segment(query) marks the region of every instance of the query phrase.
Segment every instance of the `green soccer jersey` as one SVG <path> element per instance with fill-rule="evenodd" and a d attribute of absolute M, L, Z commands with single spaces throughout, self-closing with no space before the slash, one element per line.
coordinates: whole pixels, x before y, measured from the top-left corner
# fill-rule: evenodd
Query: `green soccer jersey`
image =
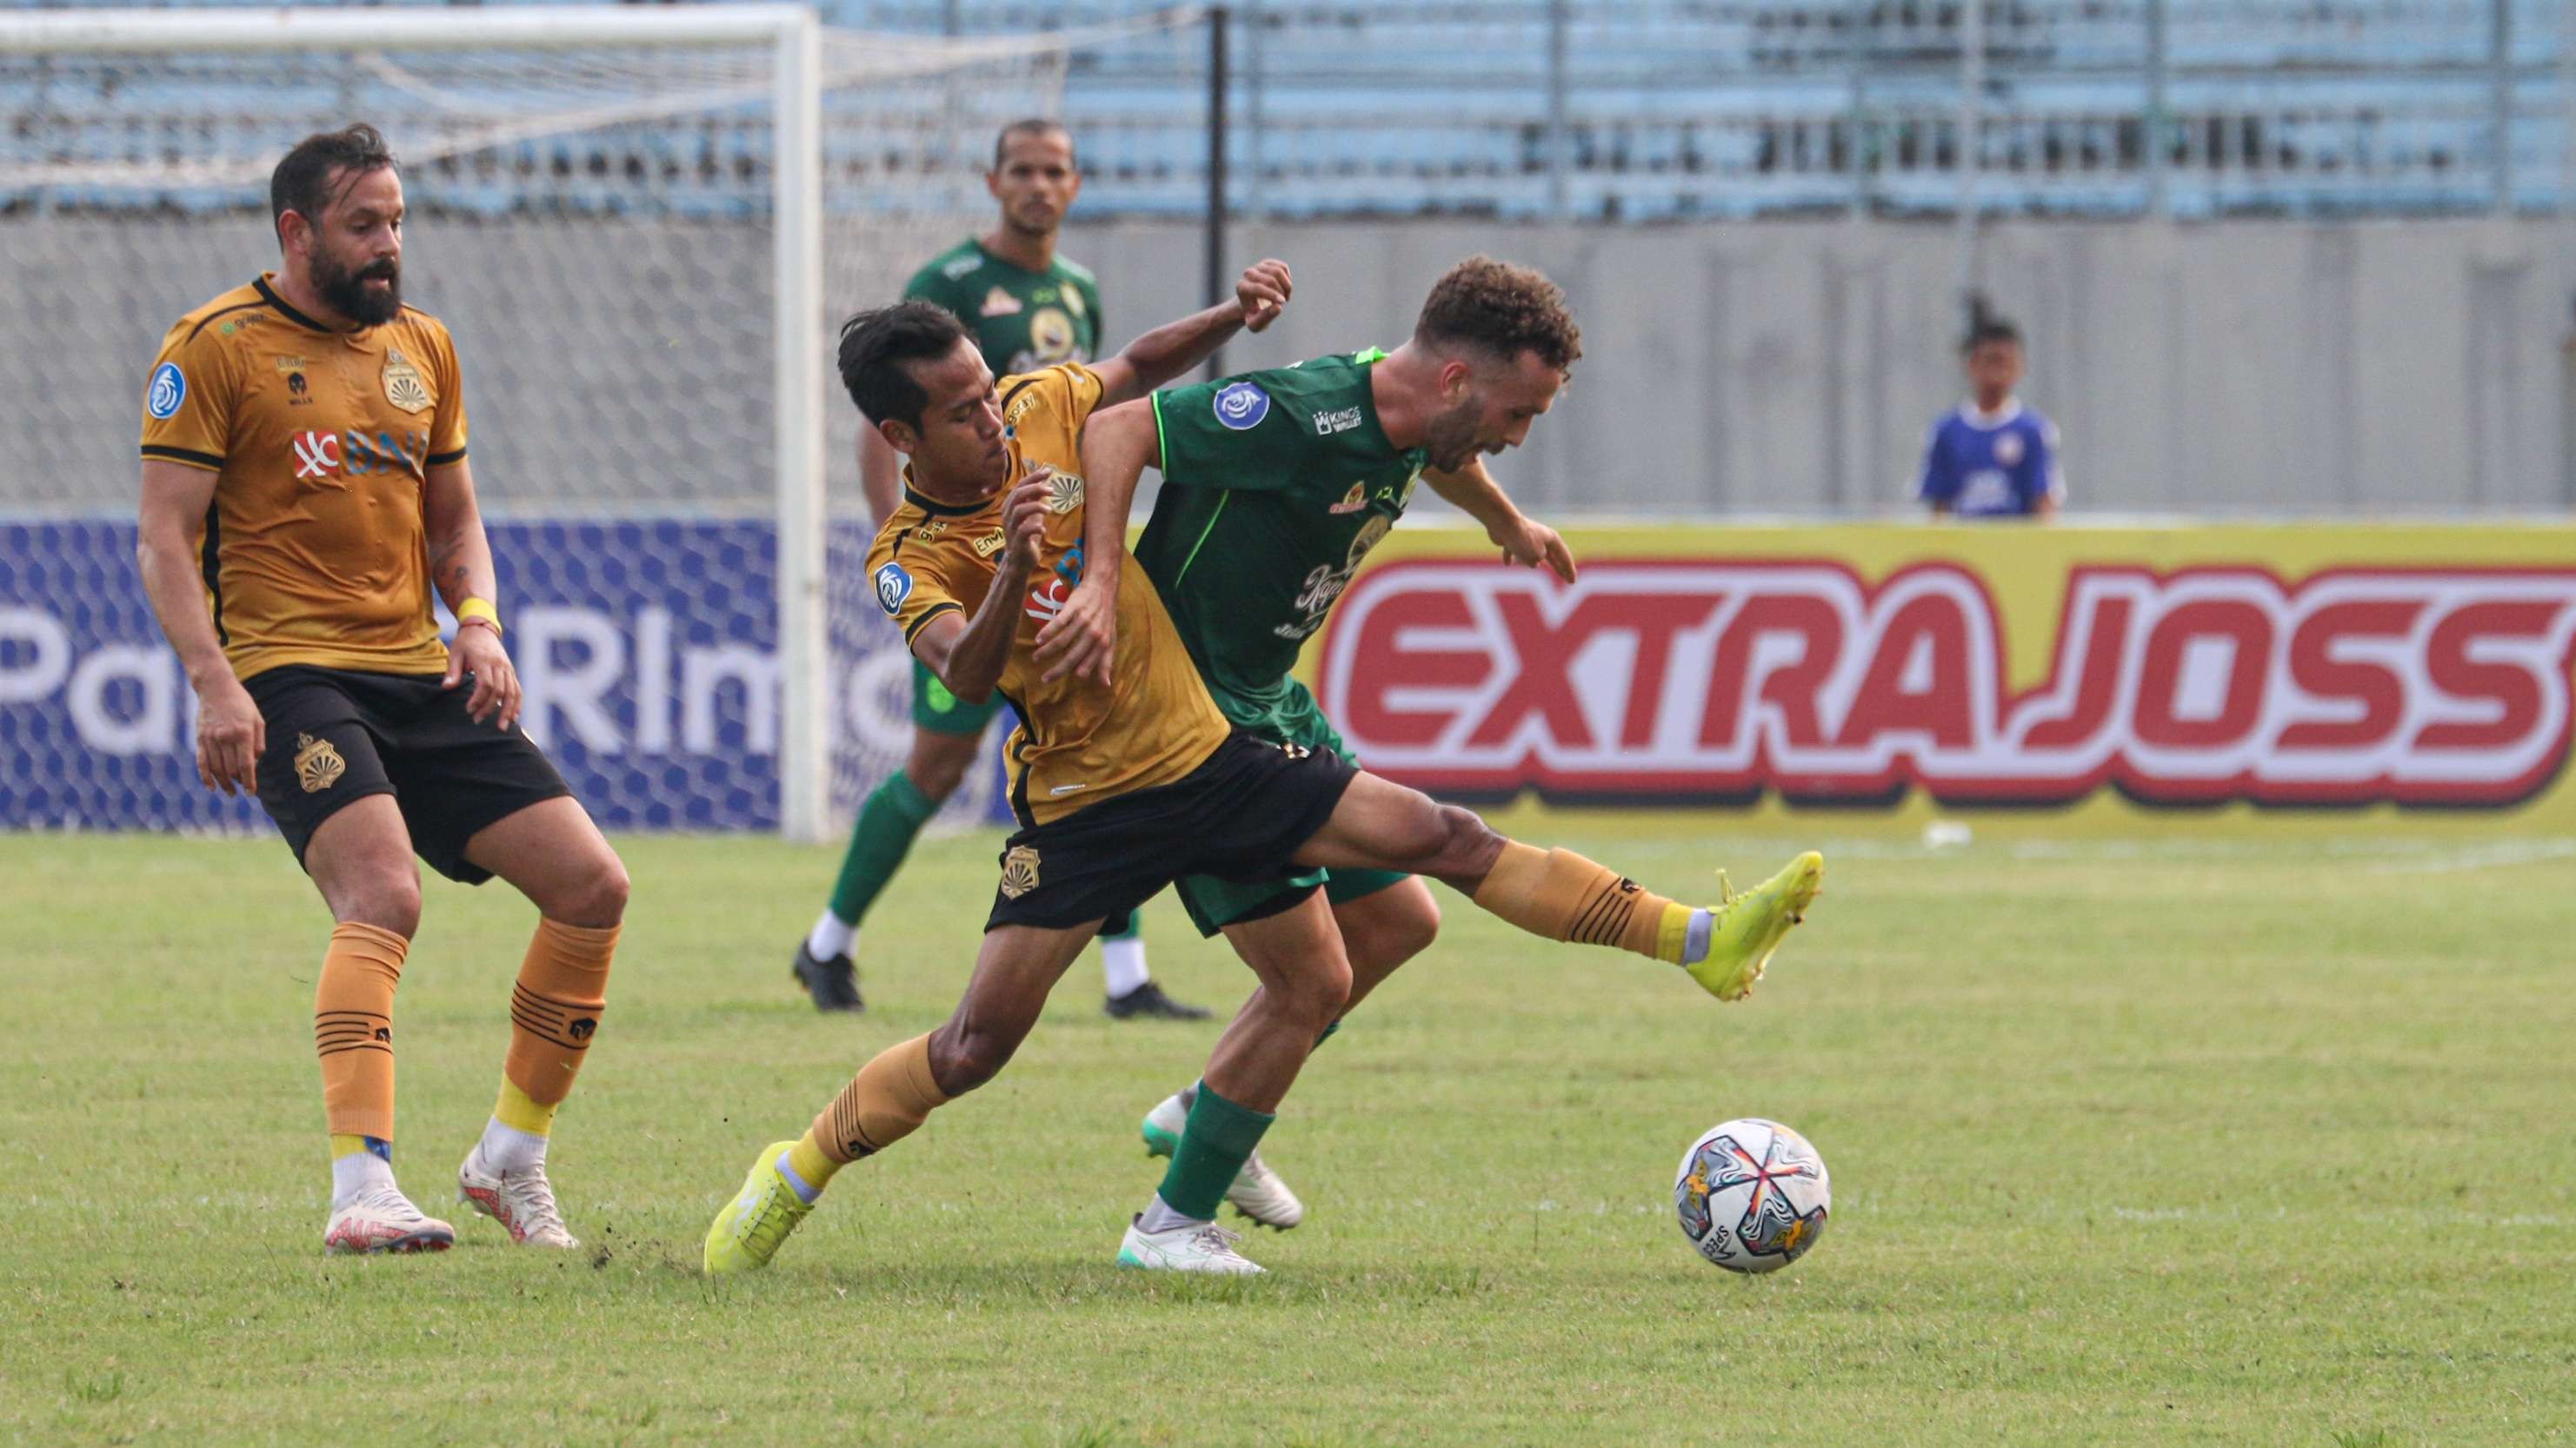
<path fill-rule="evenodd" d="M 1370 551 L 1400 517 L 1427 462 L 1425 449 L 1397 450 L 1386 437 L 1373 400 L 1368 369 L 1386 354 L 1373 349 L 1154 394 L 1165 484 L 1135 554 L 1155 585 L 1220 708 L 1236 723 L 1261 728 L 1288 698 L 1290 668 Z"/>
<path fill-rule="evenodd" d="M 932 301 L 956 314 L 966 325 L 986 363 L 996 377 L 1026 374 L 1069 361 L 1089 362 L 1098 354 L 1101 320 L 1100 297 L 1092 272 L 1059 256 L 1044 274 L 1031 272 L 996 256 L 972 237 L 930 261 L 910 279 L 904 299 Z"/>

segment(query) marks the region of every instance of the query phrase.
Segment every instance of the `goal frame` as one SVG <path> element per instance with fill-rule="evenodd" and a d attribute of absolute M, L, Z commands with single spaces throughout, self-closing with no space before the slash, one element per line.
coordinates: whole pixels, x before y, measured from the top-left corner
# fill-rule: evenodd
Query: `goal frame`
<path fill-rule="evenodd" d="M 506 10 L 286 8 L 254 11 L 106 9 L 44 12 L 0 11 L 0 54 L 150 54 L 292 50 L 565 50 L 768 44 L 772 47 L 773 411 L 775 469 L 777 650 L 782 692 L 778 765 L 781 834 L 792 841 L 821 842 L 828 832 L 830 767 L 825 505 L 820 20 L 803 4 L 587 5 Z"/>

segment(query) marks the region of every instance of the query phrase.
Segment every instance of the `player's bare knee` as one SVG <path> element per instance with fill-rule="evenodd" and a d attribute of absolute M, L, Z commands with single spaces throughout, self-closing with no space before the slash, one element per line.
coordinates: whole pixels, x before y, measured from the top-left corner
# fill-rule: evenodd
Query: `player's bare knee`
<path fill-rule="evenodd" d="M 364 924 L 392 932 L 408 939 L 416 933 L 421 913 L 421 893 L 417 875 L 409 868 L 367 871 L 339 882 L 329 902 L 336 922 Z"/>
<path fill-rule="evenodd" d="M 1354 979 L 1349 961 L 1339 953 L 1313 959 L 1283 978 L 1264 985 L 1271 1006 L 1291 1018 L 1299 1028 L 1320 1032 L 1345 1011 Z"/>
<path fill-rule="evenodd" d="M 934 805 L 944 803 L 961 785 L 976 756 L 977 739 L 969 736 L 941 736 L 925 734 L 917 743 L 905 771 L 915 788 Z"/>
<path fill-rule="evenodd" d="M 1388 968 L 1401 964 L 1428 949 L 1436 939 L 1441 922 L 1440 908 L 1427 890 L 1408 887 L 1405 909 L 1391 915 L 1378 933 L 1374 946 L 1378 958 Z"/>
<path fill-rule="evenodd" d="M 560 909 L 548 912 L 565 923 L 590 928 L 606 928 L 620 924 L 629 898 L 631 883 L 622 861 L 612 853 L 605 853 L 603 858 L 581 874 L 566 892 Z"/>
<path fill-rule="evenodd" d="M 1475 812 L 1453 805 L 1441 805 L 1439 809 L 1442 834 L 1437 863 L 1419 872 L 1443 878 L 1479 877 L 1491 870 L 1501 852 L 1505 839 L 1494 831 Z"/>
<path fill-rule="evenodd" d="M 970 1023 L 954 1020 L 932 1033 L 927 1047 L 933 1081 L 945 1095 L 954 1097 L 976 1089 L 993 1079 L 1010 1061 L 1020 1040 L 1020 1033 L 1005 1033 Z"/>

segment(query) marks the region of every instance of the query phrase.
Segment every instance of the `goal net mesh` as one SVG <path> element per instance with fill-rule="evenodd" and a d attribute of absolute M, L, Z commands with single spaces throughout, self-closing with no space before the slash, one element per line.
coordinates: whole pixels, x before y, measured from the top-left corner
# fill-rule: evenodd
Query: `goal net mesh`
<path fill-rule="evenodd" d="M 771 45 L 531 48 L 0 55 L 0 286 L 0 392 L 16 404 L 0 431 L 0 819 L 59 825 L 252 825 L 257 813 L 204 794 L 187 766 L 192 700 L 159 642 L 130 563 L 137 426 L 151 353 L 180 314 L 278 264 L 265 190 L 275 160 L 301 136 L 364 118 L 380 127 L 401 159 L 407 202 L 404 296 L 450 326 L 464 362 L 474 476 L 496 536 L 534 731 L 605 820 L 626 825 L 760 827 L 776 823 L 778 702 L 775 621 Z M 854 310 L 894 299 L 913 268 L 991 221 L 983 175 L 1002 124 L 1059 111 L 1071 35 L 952 38 L 823 32 L 823 336 Z M 855 473 L 855 412 L 826 378 L 832 808 L 840 822 L 909 745 L 907 658 L 869 599 L 862 566 L 869 528 Z M 949 806 L 954 821 L 991 807 L 988 767 Z"/>

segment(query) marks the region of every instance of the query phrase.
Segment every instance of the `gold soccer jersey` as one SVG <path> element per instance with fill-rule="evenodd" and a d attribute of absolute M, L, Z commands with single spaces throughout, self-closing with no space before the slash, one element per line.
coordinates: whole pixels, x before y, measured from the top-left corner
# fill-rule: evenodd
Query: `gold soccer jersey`
<path fill-rule="evenodd" d="M 1212 703 L 1150 580 L 1129 559 L 1119 592 L 1111 685 L 1078 676 L 1047 683 L 1035 658 L 1037 634 L 1062 607 L 1082 578 L 1084 509 L 1077 438 L 1101 395 L 1100 378 L 1085 366 L 1068 364 L 1000 381 L 1013 481 L 1040 465 L 1052 468 L 1054 491 L 1038 563 L 1017 606 L 1017 632 L 998 687 L 1023 720 L 1010 742 L 1013 805 L 1025 825 L 1051 822 L 1099 800 L 1177 781 L 1204 762 L 1228 736 L 1230 725 Z M 912 643 L 929 622 L 949 612 L 971 616 L 982 606 L 996 576 L 1004 537 L 1002 505 L 1007 488 L 976 505 L 950 506 L 925 497 L 907 485 L 904 498 L 875 540 L 868 562 L 876 599 Z"/>
<path fill-rule="evenodd" d="M 390 322 L 351 333 L 329 329 L 290 307 L 265 276 L 189 312 L 166 335 L 149 378 L 141 437 L 141 455 L 216 473 L 203 553 L 209 601 L 227 659 L 243 680 L 286 663 L 411 675 L 444 671 L 448 659 L 432 614 L 423 495 L 428 470 L 465 457 L 467 428 L 460 372 L 451 340 L 439 321 L 407 307 Z"/>

